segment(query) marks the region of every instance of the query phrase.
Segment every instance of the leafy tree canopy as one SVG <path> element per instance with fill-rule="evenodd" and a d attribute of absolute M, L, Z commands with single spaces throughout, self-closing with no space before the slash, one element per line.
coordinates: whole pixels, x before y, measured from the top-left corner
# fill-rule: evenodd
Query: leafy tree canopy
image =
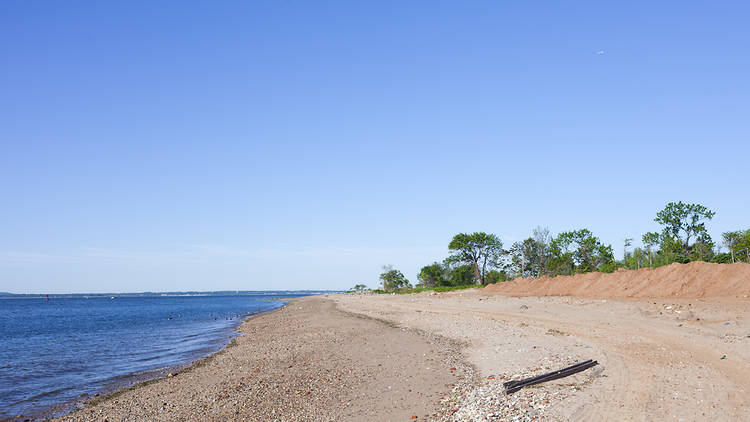
<path fill-rule="evenodd" d="M 492 284 L 505 281 L 508 279 L 507 275 L 504 271 L 492 270 L 488 272 L 486 276 L 486 280 L 487 284 Z"/>
<path fill-rule="evenodd" d="M 368 290 L 367 286 L 363 284 L 356 284 L 353 288 L 348 291 L 351 293 L 360 293 L 364 292 Z"/>
<path fill-rule="evenodd" d="M 453 267 L 450 272 L 449 277 L 449 281 L 450 285 L 455 286 L 460 286 L 474 284 L 475 282 L 474 266 L 467 264 Z"/>
<path fill-rule="evenodd" d="M 419 283 L 418 287 L 429 287 L 448 286 L 451 284 L 449 278 L 450 269 L 446 265 L 436 262 L 435 263 L 423 267 L 417 277 L 420 283 Z"/>
<path fill-rule="evenodd" d="M 690 243 L 691 239 L 700 239 L 702 235 L 707 235 L 705 222 L 712 219 L 715 213 L 704 206 L 699 204 L 686 204 L 681 201 L 676 203 L 672 202 L 668 203 L 664 209 L 658 213 L 654 221 L 664 226 L 662 234 L 663 240 L 669 238 L 679 241 L 683 254 L 686 255 L 690 252 Z"/>
<path fill-rule="evenodd" d="M 542 255 L 539 250 L 541 246 L 535 239 L 529 237 L 523 241 L 513 243 L 508 252 L 509 256 L 509 262 L 507 267 L 513 275 L 520 277 L 535 276 L 539 274 L 540 258 Z"/>
<path fill-rule="evenodd" d="M 555 274 L 572 274 L 578 272 L 603 271 L 613 271 L 614 256 L 611 246 L 602 244 L 599 239 L 589 230 L 584 228 L 579 230 L 563 232 L 553 239 L 550 247 L 552 255 L 551 265 Z"/>
<path fill-rule="evenodd" d="M 722 233 L 722 239 L 723 243 L 730 251 L 731 261 L 735 263 L 735 252 L 742 243 L 745 234 L 742 230 L 738 231 L 726 232 Z"/>
<path fill-rule="evenodd" d="M 659 245 L 660 241 L 660 237 L 659 233 L 653 232 L 648 232 L 642 236 L 642 241 L 646 248 L 648 252 L 649 262 L 649 267 L 653 267 L 653 251 L 654 247 Z"/>
<path fill-rule="evenodd" d="M 400 271 L 396 269 L 389 265 L 383 267 L 384 272 L 380 274 L 380 279 L 382 283 L 384 290 L 390 291 L 411 287 L 410 283 Z"/>
<path fill-rule="evenodd" d="M 474 281 L 482 284 L 486 284 L 486 277 L 487 271 L 500 266 L 503 254 L 502 243 L 498 236 L 481 232 L 476 232 L 471 234 L 461 233 L 455 235 L 449 245 L 449 249 L 453 254 L 448 258 L 450 262 L 461 262 L 472 266 L 474 274 Z"/>
<path fill-rule="evenodd" d="M 741 230 L 723 233 L 722 236 L 723 244 L 729 249 L 731 262 L 736 262 L 736 259 L 750 261 L 750 229 L 745 230 Z"/>

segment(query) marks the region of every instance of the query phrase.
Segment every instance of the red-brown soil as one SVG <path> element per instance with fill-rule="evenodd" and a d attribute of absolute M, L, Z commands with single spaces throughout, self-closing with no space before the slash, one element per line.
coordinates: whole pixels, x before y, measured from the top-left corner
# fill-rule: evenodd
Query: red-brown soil
<path fill-rule="evenodd" d="M 747 298 L 750 294 L 750 264 L 745 263 L 723 264 L 694 262 L 687 264 L 674 264 L 654 269 L 647 268 L 638 270 L 620 270 L 614 273 L 591 273 L 566 276 L 531 278 L 518 278 L 512 281 L 490 285 L 483 289 L 482 294 L 496 294 L 510 296 L 574 296 L 584 298 L 712 298 L 724 297 Z"/>

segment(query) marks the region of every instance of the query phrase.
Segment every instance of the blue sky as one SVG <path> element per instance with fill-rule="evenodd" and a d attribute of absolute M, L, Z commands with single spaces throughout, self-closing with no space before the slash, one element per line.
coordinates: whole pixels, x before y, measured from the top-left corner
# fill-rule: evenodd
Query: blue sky
<path fill-rule="evenodd" d="M 41 293 L 182 290 L 347 288 L 359 282 L 375 287 L 382 264 L 393 264 L 414 281 L 420 267 L 445 257 L 451 236 L 462 231 L 496 232 L 507 245 L 528 236 L 537 224 L 554 232 L 587 227 L 622 255 L 622 239 L 658 229 L 653 216 L 669 201 L 699 202 L 718 212 L 708 229 L 716 240 L 723 231 L 750 227 L 750 197 L 747 186 L 750 151 L 750 7 L 744 2 L 306 2 L 296 1 L 156 2 L 4 1 L 0 8 L 0 291 Z"/>

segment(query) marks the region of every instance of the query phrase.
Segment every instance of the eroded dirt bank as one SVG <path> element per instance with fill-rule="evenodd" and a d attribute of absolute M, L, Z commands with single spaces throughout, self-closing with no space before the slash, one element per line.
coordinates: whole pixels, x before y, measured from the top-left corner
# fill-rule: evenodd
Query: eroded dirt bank
<path fill-rule="evenodd" d="M 723 264 L 700 262 L 692 262 L 688 264 L 677 263 L 653 269 L 647 268 L 636 270 L 620 270 L 610 274 L 602 273 L 591 273 L 566 276 L 531 278 L 518 278 L 512 281 L 490 285 L 483 291 L 487 294 L 499 294 L 509 296 L 572 296 L 584 298 L 601 298 L 605 299 L 624 298 L 710 298 L 721 297 L 748 298 L 750 294 L 750 264 L 745 263 Z"/>

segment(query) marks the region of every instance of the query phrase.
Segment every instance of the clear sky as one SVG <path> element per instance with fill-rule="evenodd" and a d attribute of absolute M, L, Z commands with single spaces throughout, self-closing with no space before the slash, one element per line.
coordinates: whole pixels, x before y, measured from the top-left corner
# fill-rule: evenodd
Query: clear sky
<path fill-rule="evenodd" d="M 699 202 L 718 212 L 708 228 L 715 240 L 723 231 L 750 228 L 750 24 L 750 5 L 740 1 L 705 2 L 349 1 L 3 1 L 0 11 L 0 291 L 37 293 L 241 289 L 343 289 L 362 282 L 374 288 L 382 265 L 393 264 L 414 281 L 420 267 L 445 257 L 451 236 L 462 231 L 496 232 L 507 245 L 528 236 L 536 225 L 548 226 L 553 233 L 587 227 L 622 255 L 622 239 L 658 229 L 653 217 L 669 201 Z"/>

